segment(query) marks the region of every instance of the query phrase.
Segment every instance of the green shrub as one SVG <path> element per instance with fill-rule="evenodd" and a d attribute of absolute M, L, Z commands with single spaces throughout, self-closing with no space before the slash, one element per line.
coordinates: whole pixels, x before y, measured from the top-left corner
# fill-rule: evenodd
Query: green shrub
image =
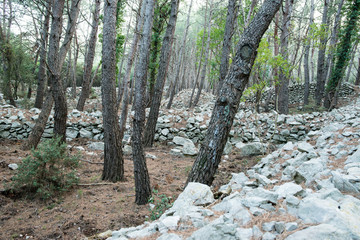
<path fill-rule="evenodd" d="M 150 218 L 151 220 L 155 220 L 159 218 L 163 213 L 173 205 L 172 201 L 172 197 L 169 197 L 164 194 L 161 194 L 159 195 L 157 190 L 153 190 L 153 193 L 157 196 L 155 197 L 156 198 L 152 197 L 149 199 L 149 203 L 151 203 L 155 205 L 151 210 L 150 208 L 151 213 L 150 214 Z"/>
<path fill-rule="evenodd" d="M 60 138 L 52 138 L 54 139 L 47 140 L 40 144 L 37 149 L 33 149 L 31 155 L 22 160 L 22 162 L 19 167 L 11 185 L 12 189 L 16 192 L 24 192 L 30 196 L 34 195 L 34 196 L 44 200 L 51 198 L 56 194 L 66 191 L 74 185 L 78 183 L 78 178 L 76 175 L 76 169 L 79 164 L 79 155 L 72 156 L 68 153 L 66 144 L 64 143 L 60 144 Z"/>

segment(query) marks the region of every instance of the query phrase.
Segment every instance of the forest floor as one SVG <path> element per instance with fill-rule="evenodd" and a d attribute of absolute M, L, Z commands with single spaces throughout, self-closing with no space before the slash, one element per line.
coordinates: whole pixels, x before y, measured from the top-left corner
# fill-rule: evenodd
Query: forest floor
<path fill-rule="evenodd" d="M 120 228 L 140 225 L 145 221 L 150 221 L 151 214 L 150 205 L 139 206 L 135 205 L 135 196 L 133 172 L 133 164 L 131 156 L 125 156 L 125 181 L 116 183 L 109 183 L 101 181 L 101 177 L 103 165 L 90 163 L 103 163 L 102 151 L 91 151 L 86 148 L 87 139 L 76 139 L 67 143 L 73 147 L 80 146 L 85 147 L 81 159 L 81 166 L 78 171 L 80 176 L 80 184 L 66 193 L 46 202 L 34 199 L 28 199 L 24 196 L 5 194 L 0 194 L 0 239 L 48 239 L 96 239 L 95 235 L 110 230 L 119 230 Z M 190 157 L 178 157 L 170 154 L 171 146 L 158 145 L 150 149 L 146 149 L 146 153 L 156 156 L 156 159 L 147 158 L 147 164 L 153 191 L 154 203 L 159 202 L 163 198 L 175 200 L 182 191 L 188 174 L 195 159 Z M 0 189 L 10 182 L 15 171 L 9 169 L 8 165 L 12 163 L 20 164 L 22 159 L 29 155 L 30 151 L 20 150 L 22 141 L 0 139 Z M 246 170 L 257 163 L 261 156 L 246 159 L 240 158 L 235 151 L 226 161 L 222 160 L 213 187 L 215 192 L 219 186 L 227 183 L 230 179 L 232 172 L 237 173 Z M 85 154 L 89 151 L 96 153 L 92 155 Z M 85 186 L 81 184 L 90 184 Z"/>

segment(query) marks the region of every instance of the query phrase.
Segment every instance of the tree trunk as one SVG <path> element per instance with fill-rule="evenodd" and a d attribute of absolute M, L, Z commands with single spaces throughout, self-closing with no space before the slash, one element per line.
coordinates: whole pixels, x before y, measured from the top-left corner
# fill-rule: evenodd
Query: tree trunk
<path fill-rule="evenodd" d="M 182 44 L 180 48 L 179 61 L 178 65 L 177 63 L 177 68 L 174 83 L 173 81 L 173 85 L 170 91 L 170 98 L 168 103 L 166 107 L 168 109 L 170 109 L 173 101 L 174 95 L 175 97 L 176 86 L 178 82 L 181 67 L 184 53 L 187 39 L 188 31 L 188 30 L 190 26 L 190 17 L 193 1 L 193 0 L 190 1 L 190 3 L 187 18 L 185 32 L 182 40 Z"/>
<path fill-rule="evenodd" d="M 308 105 L 309 103 L 309 98 L 310 88 L 309 90 L 310 82 L 310 75 L 309 64 L 310 44 L 311 39 L 306 39 L 307 42 L 306 43 L 304 57 L 304 76 L 305 80 L 304 93 L 304 105 Z M 311 0 L 310 9 L 310 15 L 309 26 L 307 30 L 307 34 L 309 32 L 314 20 L 314 12 L 315 8 L 314 4 L 314 0 Z"/>
<path fill-rule="evenodd" d="M 354 62 L 355 55 L 357 51 L 356 51 L 359 40 L 359 37 L 355 42 L 353 46 L 351 57 L 348 65 L 347 73 L 345 79 L 344 83 L 345 82 L 349 82 L 351 72 Z"/>
<path fill-rule="evenodd" d="M 285 8 L 283 12 L 282 21 L 280 41 L 281 42 L 280 51 L 283 59 L 288 63 L 288 41 L 290 25 L 291 18 L 292 12 L 292 7 L 295 0 L 285 0 Z M 280 84 L 279 89 L 278 102 L 277 104 L 278 108 L 278 112 L 282 114 L 288 114 L 289 111 L 288 107 L 289 101 L 289 91 L 288 87 L 289 83 L 290 73 L 289 69 L 284 68 L 290 68 L 290 66 L 282 66 L 280 69 L 279 80 Z"/>
<path fill-rule="evenodd" d="M 118 122 L 118 118 L 116 104 L 116 85 L 115 81 L 116 77 L 116 12 L 118 0 L 104 0 L 103 38 L 102 57 L 102 97 L 103 117 L 104 139 L 104 166 L 102 176 L 102 180 L 116 182 L 124 179 L 124 163 L 122 149 L 122 140 L 120 137 L 120 130 Z"/>
<path fill-rule="evenodd" d="M 237 46 L 237 51 L 229 72 L 226 77 L 222 88 L 217 98 L 207 133 L 198 155 L 187 180 L 188 183 L 193 181 L 211 185 L 225 146 L 235 115 L 237 112 L 240 100 L 245 87 L 248 82 L 252 66 L 256 57 L 256 51 L 259 45 L 261 39 L 279 8 L 281 4 L 281 0 L 266 0 L 258 12 L 244 32 Z"/>
<path fill-rule="evenodd" d="M 95 52 L 97 39 L 97 35 L 99 22 L 100 4 L 100 0 L 95 0 L 95 9 L 93 14 L 93 18 L 92 27 L 89 40 L 87 54 L 85 58 L 85 66 L 83 75 L 82 88 L 82 89 L 81 93 L 76 109 L 83 112 L 86 99 L 89 97 L 90 91 L 90 87 L 89 89 L 90 84 L 92 68 L 93 68 L 93 64 L 95 56 Z"/>
<path fill-rule="evenodd" d="M 360 56 L 359 58 L 359 62 L 358 66 L 357 75 L 355 82 L 355 85 L 358 86 L 360 85 Z"/>
<path fill-rule="evenodd" d="M 77 39 L 77 35 L 75 32 L 74 43 L 74 63 L 72 71 L 72 88 L 71 95 L 74 100 L 76 97 L 77 78 L 77 64 L 80 47 Z"/>
<path fill-rule="evenodd" d="M 44 18 L 41 37 L 40 42 L 40 58 L 39 69 L 37 78 L 37 92 L 35 100 L 35 105 L 33 105 L 37 108 L 42 108 L 43 101 L 45 90 L 45 86 L 47 81 L 46 70 L 47 70 L 46 65 L 46 58 L 47 46 L 48 38 L 49 26 L 51 11 L 51 1 L 48 1 L 46 5 L 46 14 Z"/>
<path fill-rule="evenodd" d="M 209 59 L 210 49 L 211 26 L 212 12 L 213 11 L 212 0 L 211 0 L 209 4 L 210 6 L 209 11 L 209 15 L 207 23 L 207 38 L 205 52 L 205 56 L 204 63 L 201 74 L 200 80 L 200 84 L 196 95 L 193 103 L 190 107 L 196 106 L 198 104 L 202 90 L 203 89 L 206 75 L 206 71 Z M 205 35 L 205 30 L 204 33 Z"/>
<path fill-rule="evenodd" d="M 326 78 L 325 80 L 326 75 L 325 66 L 325 55 L 326 51 L 327 35 L 326 33 L 328 28 L 327 26 L 328 18 L 328 10 L 329 0 L 324 0 L 324 4 L 322 20 L 322 28 L 324 31 L 324 33 L 320 40 L 320 44 L 318 53 L 317 74 L 317 81 L 315 95 L 316 105 L 319 106 L 323 103 L 322 102 L 324 95 L 324 89 Z"/>
<path fill-rule="evenodd" d="M 223 42 L 223 46 L 222 50 L 220 67 L 219 74 L 219 79 L 218 81 L 217 94 L 221 88 L 223 81 L 225 78 L 228 71 L 229 63 L 229 58 L 231 47 L 231 39 L 233 35 L 234 31 L 235 24 L 234 23 L 237 17 L 238 7 L 236 4 L 236 0 L 229 0 L 225 29 Z"/>
<path fill-rule="evenodd" d="M 171 10 L 170 17 L 166 32 L 163 40 L 160 58 L 159 69 L 156 82 L 155 84 L 154 93 L 151 103 L 150 111 L 146 125 L 145 133 L 144 138 L 144 143 L 145 147 L 150 147 L 153 145 L 156 127 L 161 101 L 164 86 L 167 75 L 170 59 L 172 52 L 172 47 L 174 34 L 175 30 L 178 11 L 179 5 L 179 0 L 171 0 Z"/>
<path fill-rule="evenodd" d="M 139 51 L 139 58 L 137 64 L 135 75 L 135 97 L 134 99 L 135 113 L 133 121 L 133 128 L 132 145 L 133 151 L 134 173 L 135 178 L 136 200 L 135 199 L 136 204 L 141 205 L 148 203 L 148 200 L 151 195 L 150 181 L 146 164 L 146 161 L 143 146 L 143 136 L 142 136 L 145 120 L 145 105 L 146 82 L 150 51 L 151 33 L 153 21 L 154 9 L 154 0 L 146 0 L 145 5 L 146 9 L 144 19 L 141 43 Z"/>
<path fill-rule="evenodd" d="M 350 3 L 349 10 L 347 13 L 347 17 L 344 28 L 340 38 L 340 41 L 336 50 L 336 56 L 334 68 L 333 68 L 327 85 L 326 92 L 326 97 L 324 102 L 324 106 L 329 110 L 333 109 L 336 105 L 337 100 L 335 95 L 338 88 L 344 75 L 345 69 L 350 57 L 352 43 L 355 32 L 354 30 L 357 29 L 358 21 L 360 14 L 360 0 L 355 0 Z"/>

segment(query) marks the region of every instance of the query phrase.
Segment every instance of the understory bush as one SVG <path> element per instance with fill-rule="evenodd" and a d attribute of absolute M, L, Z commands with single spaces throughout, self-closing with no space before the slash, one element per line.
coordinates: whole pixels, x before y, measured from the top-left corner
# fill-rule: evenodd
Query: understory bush
<path fill-rule="evenodd" d="M 174 199 L 171 197 L 169 197 L 164 194 L 158 194 L 158 192 L 157 190 L 153 190 L 153 192 L 156 196 L 155 197 L 153 196 L 149 199 L 149 203 L 153 204 L 153 206 L 154 207 L 150 208 L 150 218 L 151 220 L 155 220 L 159 218 L 166 210 L 172 207 L 173 203 L 172 200 Z"/>
<path fill-rule="evenodd" d="M 13 178 L 11 189 L 16 192 L 24 192 L 28 196 L 38 197 L 43 200 L 51 198 L 56 194 L 69 190 L 74 185 L 78 183 L 78 178 L 76 175 L 76 169 L 79 165 L 79 155 L 73 156 L 69 154 L 66 143 L 61 143 L 60 137 L 58 137 L 42 142 L 37 149 L 32 149 L 31 155 L 22 160 L 22 163 L 20 164 L 16 174 Z"/>

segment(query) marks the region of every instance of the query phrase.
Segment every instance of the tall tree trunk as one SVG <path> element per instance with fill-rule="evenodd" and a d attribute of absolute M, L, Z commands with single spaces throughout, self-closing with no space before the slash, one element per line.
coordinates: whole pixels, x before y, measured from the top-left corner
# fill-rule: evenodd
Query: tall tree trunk
<path fill-rule="evenodd" d="M 118 0 L 104 0 L 103 38 L 102 57 L 102 97 L 103 117 L 104 139 L 104 166 L 102 175 L 102 179 L 104 180 L 116 182 L 124 179 L 124 163 L 122 149 L 122 140 L 120 137 L 120 130 L 118 122 L 118 118 L 116 104 L 116 13 Z"/>
<path fill-rule="evenodd" d="M 252 66 L 256 57 L 256 51 L 259 45 L 261 39 L 279 8 L 281 4 L 281 0 L 265 0 L 258 12 L 244 32 L 237 46 L 237 51 L 230 69 L 227 75 L 219 95 L 217 98 L 207 133 L 198 155 L 187 180 L 187 183 L 192 182 L 198 182 L 211 185 L 225 146 L 235 115 L 237 112 L 240 100 L 245 87 L 248 82 Z"/>
<path fill-rule="evenodd" d="M 153 21 L 154 9 L 154 0 L 146 0 L 145 4 L 146 10 L 145 12 L 141 43 L 139 51 L 139 58 L 137 64 L 135 75 L 135 97 L 134 99 L 135 113 L 133 121 L 133 131 L 132 140 L 134 171 L 135 180 L 136 198 L 135 202 L 139 205 L 143 205 L 147 203 L 150 196 L 151 196 L 150 179 L 148 173 L 143 146 L 143 136 L 142 136 L 145 120 L 145 105 L 146 82 L 150 51 L 151 33 Z"/>
<path fill-rule="evenodd" d="M 229 63 L 229 58 L 231 47 L 231 41 L 234 31 L 235 24 L 234 23 L 237 17 L 238 7 L 236 4 L 237 0 L 229 0 L 225 29 L 223 42 L 223 46 L 222 50 L 220 68 L 219 73 L 219 77 L 217 89 L 217 93 L 218 93 L 222 86 L 223 81 L 225 78 L 228 71 Z"/>
<path fill-rule="evenodd" d="M 51 11 L 51 2 L 53 1 L 48 1 L 46 4 L 46 13 L 44 17 L 42 31 L 40 42 L 40 60 L 38 73 L 37 78 L 37 92 L 35 100 L 35 105 L 33 105 L 37 108 L 42 108 L 43 101 L 45 90 L 45 86 L 47 81 L 46 70 L 47 70 L 46 65 L 46 60 L 47 44 L 48 40 L 49 26 Z"/>
<path fill-rule="evenodd" d="M 65 0 L 60 0 L 54 2 L 52 13 L 52 22 L 50 34 L 49 48 L 48 55 L 49 77 L 49 82 L 54 100 L 55 105 L 54 110 L 55 110 L 54 117 L 54 135 L 61 136 L 63 142 L 66 140 L 66 130 L 67 108 L 67 104 L 64 90 L 63 85 L 61 78 L 61 62 L 65 60 L 65 56 L 62 61 L 59 55 L 60 49 L 60 41 L 62 29 L 62 19 L 64 7 Z"/>
<path fill-rule="evenodd" d="M 359 61 L 357 73 L 357 76 L 355 81 L 355 85 L 358 86 L 360 85 L 360 56 L 358 61 Z"/>
<path fill-rule="evenodd" d="M 72 84 L 72 88 L 71 95 L 74 100 L 76 97 L 77 78 L 77 64 L 79 53 L 80 47 L 77 39 L 77 35 L 75 32 L 74 41 L 74 62 L 72 72 L 72 81 L 71 79 Z"/>
<path fill-rule="evenodd" d="M 336 96 L 336 92 L 339 86 L 344 75 L 345 69 L 350 57 L 351 52 L 351 48 L 353 39 L 356 32 L 355 29 L 358 29 L 358 22 L 360 15 L 360 0 L 353 0 L 349 5 L 349 9 L 347 13 L 347 18 L 345 24 L 344 29 L 341 34 L 340 41 L 336 50 L 336 57 L 334 67 L 332 70 L 327 86 L 326 91 L 326 97 L 324 102 L 324 106 L 329 110 L 333 109 L 336 105 L 337 101 Z"/>
<path fill-rule="evenodd" d="M 290 24 L 292 12 L 292 7 L 295 0 L 285 0 L 285 7 L 283 12 L 282 21 L 281 33 L 280 40 L 281 44 L 280 48 L 280 52 L 284 60 L 288 63 L 288 43 Z M 289 100 L 289 91 L 288 87 L 289 83 L 290 73 L 289 69 L 286 69 L 282 66 L 280 69 L 279 80 L 280 84 L 279 89 L 278 103 L 277 104 L 279 113 L 284 114 L 288 114 L 289 110 L 288 108 Z M 285 66 L 285 68 L 289 68 L 291 66 Z"/>
<path fill-rule="evenodd" d="M 85 65 L 82 84 L 82 90 L 76 109 L 83 112 L 86 99 L 89 97 L 90 91 L 89 84 L 90 86 L 91 74 L 94 60 L 95 56 L 95 52 L 97 39 L 97 35 L 99 22 L 100 4 L 100 0 L 95 0 L 95 9 L 93 13 L 92 29 L 91 30 L 88 46 L 87 54 L 85 57 Z"/>
<path fill-rule="evenodd" d="M 304 105 L 308 105 L 309 104 L 310 82 L 310 75 L 309 64 L 310 44 L 311 41 L 309 37 L 306 41 L 306 43 L 304 57 L 304 75 L 305 79 L 304 94 Z M 315 8 L 314 4 L 314 0 L 311 0 L 310 9 L 310 15 L 309 26 L 307 30 L 307 34 L 309 32 L 314 20 L 314 12 Z"/>
<path fill-rule="evenodd" d="M 169 22 L 166 31 L 163 41 L 162 46 L 160 58 L 159 69 L 155 85 L 153 98 L 152 98 L 150 110 L 146 126 L 144 138 L 144 144 L 147 148 L 153 145 L 156 127 L 161 101 L 164 86 L 168 71 L 169 64 L 172 51 L 172 47 L 174 34 L 175 30 L 178 11 L 179 5 L 179 0 L 171 0 L 171 10 Z"/>
<path fill-rule="evenodd" d="M 166 107 L 168 109 L 170 109 L 173 101 L 174 95 L 175 97 L 176 86 L 178 82 L 181 67 L 184 53 L 187 39 L 188 32 L 190 25 L 190 17 L 193 1 L 193 0 L 190 1 L 190 3 L 187 18 L 185 32 L 182 40 L 182 44 L 180 48 L 179 61 L 178 65 L 177 63 L 177 68 L 174 82 L 172 87 L 170 90 L 170 98 L 168 103 Z"/>
<path fill-rule="evenodd" d="M 359 37 L 355 42 L 354 44 L 351 52 L 352 52 L 350 60 L 348 66 L 346 77 L 345 76 L 345 81 L 343 82 L 349 82 L 351 72 L 354 62 L 355 55 L 357 51 L 356 51 L 359 40 Z"/>
<path fill-rule="evenodd" d="M 325 80 L 326 75 L 325 66 L 325 58 L 327 38 L 327 32 L 328 26 L 327 28 L 328 16 L 328 10 L 329 0 L 324 0 L 324 5 L 322 19 L 322 27 L 321 27 L 324 32 L 323 35 L 320 40 L 320 44 L 318 53 L 317 74 L 317 81 L 315 95 L 316 105 L 319 106 L 323 103 L 322 102 L 324 95 L 324 89 L 326 78 Z"/>
<path fill-rule="evenodd" d="M 209 16 L 207 24 L 207 38 L 205 52 L 205 57 L 203 66 L 200 79 L 200 84 L 196 95 L 193 103 L 191 107 L 197 105 L 199 101 L 202 90 L 203 89 L 206 75 L 206 70 L 208 65 L 210 50 L 210 44 L 211 38 L 210 40 L 211 32 L 211 23 L 213 7 L 212 4 L 213 3 L 212 0 L 210 0 L 209 6 L 210 4 L 209 12 Z M 204 33 L 205 35 L 205 30 Z"/>

